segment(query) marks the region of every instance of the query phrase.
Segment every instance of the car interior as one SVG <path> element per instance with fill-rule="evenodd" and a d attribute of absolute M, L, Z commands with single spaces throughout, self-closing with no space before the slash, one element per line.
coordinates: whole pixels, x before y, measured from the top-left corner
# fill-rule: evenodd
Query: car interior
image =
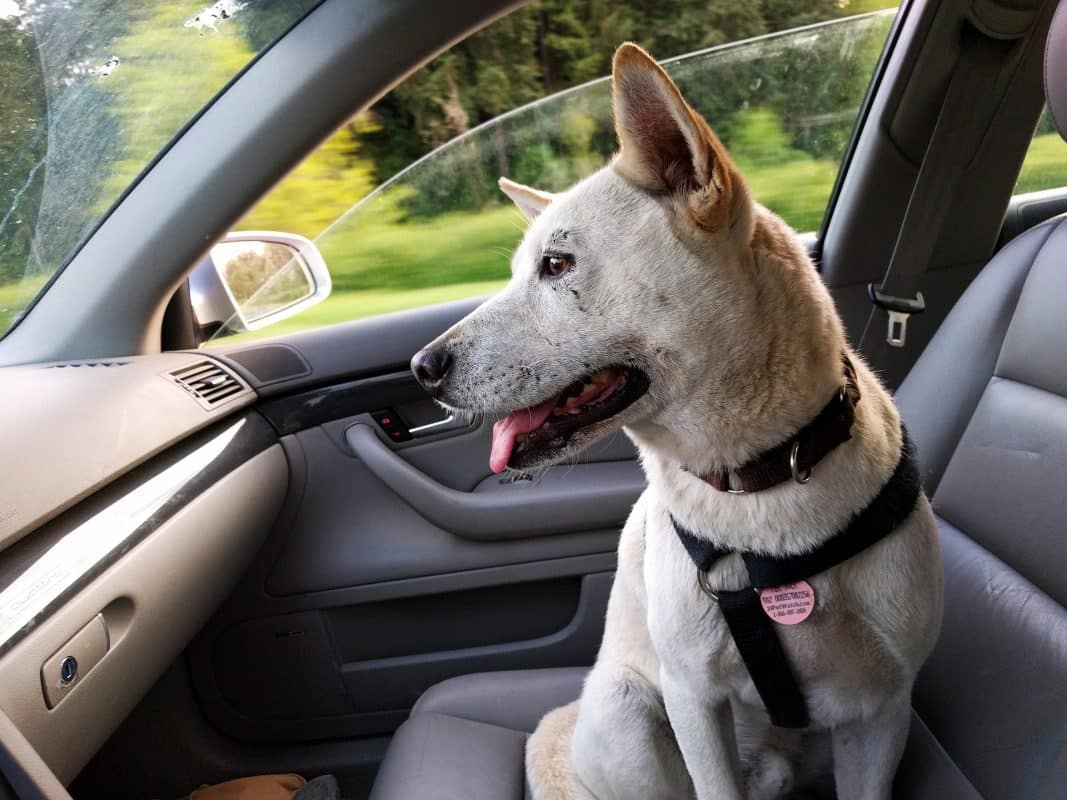
<path fill-rule="evenodd" d="M 261 339 L 199 347 L 188 275 L 241 215 L 338 126 L 436 54 L 520 5 L 509 0 L 463 0 L 436 14 L 415 0 L 381 3 L 323 0 L 265 49 L 154 159 L 0 344 L 0 723 L 0 798 L 178 798 L 203 785 L 261 773 L 334 774 L 345 798 L 493 800 L 528 797 L 523 762 L 525 742 L 544 713 L 577 697 L 600 643 L 620 527 L 645 484 L 634 446 L 619 435 L 538 476 L 488 471 L 491 419 L 453 419 L 433 402 L 407 368 L 412 355 L 480 303 L 465 299 Z M 898 242 L 930 252 L 918 281 L 926 309 L 908 319 L 906 346 L 874 348 L 867 354 L 891 388 L 914 442 L 940 530 L 946 576 L 943 632 L 915 687 L 910 738 L 894 789 L 901 799 L 1061 800 L 1067 796 L 1067 276 L 1067 187 L 1013 197 L 1015 181 L 1044 108 L 1067 140 L 1067 1 L 1045 0 L 906 0 L 897 13 L 865 100 L 821 230 L 805 240 L 856 344 L 869 324 L 884 332 L 887 312 L 873 309 L 867 286 L 881 284 Z M 936 136 L 974 143 L 926 242 L 909 241 L 908 206 L 930 201 L 919 179 Z M 965 116 L 944 102 L 965 46 L 962 31 L 982 38 L 991 76 Z"/>

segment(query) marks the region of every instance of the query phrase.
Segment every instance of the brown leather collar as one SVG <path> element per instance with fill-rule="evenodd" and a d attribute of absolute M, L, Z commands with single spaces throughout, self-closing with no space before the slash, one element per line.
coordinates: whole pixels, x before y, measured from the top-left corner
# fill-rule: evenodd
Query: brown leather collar
<path fill-rule="evenodd" d="M 855 416 L 855 405 L 861 400 L 854 367 L 847 355 L 843 357 L 844 382 L 834 396 L 813 420 L 791 437 L 747 463 L 732 470 L 722 470 L 697 476 L 718 490 L 736 494 L 750 493 L 765 490 L 792 479 L 800 483 L 807 483 L 816 464 L 836 447 L 851 438 L 851 429 Z M 734 475 L 736 488 L 731 488 L 730 472 Z"/>

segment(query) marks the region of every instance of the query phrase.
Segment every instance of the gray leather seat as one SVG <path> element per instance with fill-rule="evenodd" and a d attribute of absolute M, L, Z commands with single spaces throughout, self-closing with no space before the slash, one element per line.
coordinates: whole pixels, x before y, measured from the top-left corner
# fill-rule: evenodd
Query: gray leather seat
<path fill-rule="evenodd" d="M 995 257 L 964 294 L 897 393 L 897 400 L 919 449 L 927 489 L 940 524 L 946 576 L 944 628 L 938 645 L 915 687 L 911 737 L 896 783 L 896 795 L 909 800 L 1065 800 L 1067 794 L 1067 219 L 1046 222 L 1014 240 Z M 578 696 L 584 669 L 497 672 L 453 679 L 428 690 L 394 738 L 372 794 L 373 800 L 510 800 L 527 795 L 523 766 L 524 742 L 543 713 Z M 1053 117 L 1067 138 L 1067 4 L 1062 5 L 1055 19 L 1046 58 L 1046 89 Z"/>

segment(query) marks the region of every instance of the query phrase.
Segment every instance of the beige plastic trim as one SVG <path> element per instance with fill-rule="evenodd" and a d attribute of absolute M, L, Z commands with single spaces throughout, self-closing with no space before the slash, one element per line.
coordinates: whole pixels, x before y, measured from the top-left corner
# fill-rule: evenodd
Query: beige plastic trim
<path fill-rule="evenodd" d="M 0 545 L 1 550 L 112 480 L 191 434 L 252 403 L 256 395 L 238 375 L 245 390 L 210 411 L 166 375 L 171 371 L 209 358 L 200 353 L 175 353 L 163 355 L 5 368 L 0 369 L 0 419 L 7 423 L 0 427 Z M 214 361 L 232 374 L 228 365 Z"/>
<path fill-rule="evenodd" d="M 71 800 L 71 796 L 18 729 L 4 713 L 0 710 L 0 746 L 4 750 L 2 767 L 4 776 L 20 800 Z"/>
<path fill-rule="evenodd" d="M 193 500 L 15 645 L 0 661 L 0 706 L 62 783 L 71 781 L 208 619 L 260 547 L 276 516 L 287 488 L 288 466 L 280 446 L 275 444 L 225 476 Z M 40 680 L 41 665 L 99 612 L 104 616 L 111 638 L 111 649 L 53 710 L 46 707 Z"/>

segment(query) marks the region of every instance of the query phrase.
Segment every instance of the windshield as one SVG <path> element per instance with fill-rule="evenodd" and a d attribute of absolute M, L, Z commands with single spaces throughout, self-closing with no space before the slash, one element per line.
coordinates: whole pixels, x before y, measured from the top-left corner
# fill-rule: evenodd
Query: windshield
<path fill-rule="evenodd" d="M 0 60 L 4 74 L 0 84 L 0 337 L 8 331 L 142 171 L 226 83 L 319 0 L 220 0 L 214 4 L 173 0 L 0 0 Z"/>

